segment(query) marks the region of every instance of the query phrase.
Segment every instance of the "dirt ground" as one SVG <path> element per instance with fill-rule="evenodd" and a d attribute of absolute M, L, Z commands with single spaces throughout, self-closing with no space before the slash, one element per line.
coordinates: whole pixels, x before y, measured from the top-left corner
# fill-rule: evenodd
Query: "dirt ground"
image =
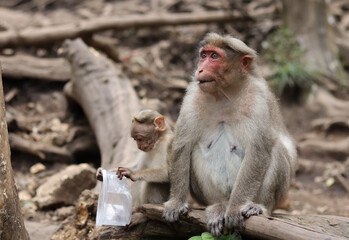
<path fill-rule="evenodd" d="M 21 116 L 15 123 L 9 122 L 9 132 L 37 142 L 47 142 L 56 146 L 64 146 L 72 144 L 78 137 L 88 136 L 95 145 L 86 152 L 77 151 L 72 162 L 43 161 L 36 156 L 18 151 L 12 151 L 12 162 L 26 224 L 32 239 L 43 240 L 48 239 L 64 220 L 74 212 L 72 206 L 61 206 L 57 208 L 39 209 L 33 201 L 37 187 L 46 181 L 48 177 L 73 163 L 87 162 L 97 168 L 100 164 L 100 156 L 90 126 L 80 107 L 71 104 L 63 94 L 64 82 L 48 82 L 32 79 L 12 79 L 4 77 L 4 92 L 6 97 L 15 90 L 15 95 L 6 102 L 8 115 Z M 164 27 L 157 30 L 151 29 L 131 29 L 118 32 L 106 31 L 100 35 L 116 40 L 119 60 L 117 64 L 121 64 L 126 75 L 131 81 L 142 103 L 157 109 L 175 122 L 178 116 L 180 106 L 186 87 L 194 68 L 196 45 L 200 38 L 208 31 L 233 34 L 261 52 L 262 41 L 280 25 L 280 15 L 272 15 L 262 21 L 238 22 L 231 24 L 212 24 L 191 26 Z M 340 108 L 341 116 L 336 116 L 325 109 L 333 109 L 333 106 L 349 106 L 349 95 L 347 90 L 339 90 L 339 93 L 332 91 L 330 99 L 335 98 L 336 104 L 325 106 L 318 103 L 324 97 L 317 98 L 315 93 L 310 95 L 309 100 L 300 104 L 282 102 L 281 107 L 285 122 L 297 145 L 299 153 L 299 166 L 289 194 L 289 205 L 287 210 L 276 210 L 293 214 L 312 214 L 335 215 L 349 217 L 349 192 L 336 176 L 340 173 L 349 184 L 349 157 L 346 151 L 336 152 L 311 144 L 317 140 L 321 141 L 321 147 L 327 142 L 342 142 L 349 138 L 349 125 L 341 120 L 349 118 L 349 107 Z M 166 0 L 160 1 L 143 1 L 139 0 L 119 1 L 99 0 L 81 1 L 77 0 L 71 1 L 3 0 L 0 5 L 18 14 L 18 19 L 26 19 L 26 21 L 13 21 L 8 14 L 8 23 L 18 29 L 30 26 L 52 25 L 72 22 L 102 16 L 157 13 L 162 12 L 193 12 L 223 10 L 233 6 L 241 10 L 250 6 L 252 1 L 244 1 L 234 5 L 233 1 L 201 1 L 197 0 L 175 1 Z M 9 49 L 2 51 L 2 55 L 11 54 L 29 54 L 45 58 L 58 56 L 60 42 L 46 47 Z M 328 128 L 320 130 L 315 127 L 316 120 L 340 118 L 341 124 L 330 123 Z M 29 168 L 38 162 L 45 164 L 45 170 L 39 173 L 31 173 Z M 262 0 L 260 10 L 279 5 L 273 1 Z"/>

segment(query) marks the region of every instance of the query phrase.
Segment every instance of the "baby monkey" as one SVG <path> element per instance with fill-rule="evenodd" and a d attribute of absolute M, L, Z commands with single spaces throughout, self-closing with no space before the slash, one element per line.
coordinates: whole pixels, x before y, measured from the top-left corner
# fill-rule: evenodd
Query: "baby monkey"
<path fill-rule="evenodd" d="M 173 135 L 171 128 L 165 119 L 166 118 L 156 111 L 147 109 L 141 111 L 135 115 L 132 121 L 131 132 L 131 136 L 136 142 L 138 147 L 141 151 L 137 156 L 137 167 L 133 170 L 121 166 L 116 169 L 108 170 L 116 173 L 120 180 L 124 176 L 135 182 L 132 186 L 131 191 L 134 206 L 136 210 L 132 217 L 129 227 L 130 228 L 146 220 L 143 214 L 137 211 L 137 207 L 145 203 L 161 204 L 168 200 L 170 187 L 169 185 L 168 168 L 167 155 L 169 146 L 172 141 Z M 98 180 L 103 181 L 103 178 L 101 172 L 101 168 L 98 168 L 96 176 Z"/>

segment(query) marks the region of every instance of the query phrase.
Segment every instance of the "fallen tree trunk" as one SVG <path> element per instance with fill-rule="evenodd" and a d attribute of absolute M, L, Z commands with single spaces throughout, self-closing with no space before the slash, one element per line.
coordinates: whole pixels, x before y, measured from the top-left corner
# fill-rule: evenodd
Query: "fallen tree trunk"
<path fill-rule="evenodd" d="M 289 240 L 291 239 L 304 240 L 317 239 L 315 240 L 328 239 L 346 239 L 345 236 L 349 236 L 349 218 L 333 216 L 298 216 L 283 214 L 277 214 L 272 217 L 260 216 L 253 216 L 246 221 L 246 228 L 242 231 L 242 235 L 246 235 L 255 239 L 272 239 Z M 194 226 L 205 228 L 206 224 L 206 218 L 203 210 L 193 210 L 186 216 L 181 216 L 180 225 L 184 226 L 188 229 L 193 229 Z M 159 205 L 146 204 L 141 209 L 149 219 L 161 222 L 165 222 L 162 217 L 163 207 Z"/>
<path fill-rule="evenodd" d="M 148 219 L 148 221 L 133 228 L 129 231 L 123 227 L 107 226 L 102 226 L 95 229 L 95 221 L 98 195 L 86 189 L 81 195 L 76 208 L 76 215 L 66 220 L 52 237 L 52 240 L 77 239 L 91 239 L 95 240 L 110 239 L 125 239 L 134 240 L 150 238 L 151 239 L 187 239 L 192 236 L 199 235 L 206 231 L 206 217 L 203 209 L 193 209 L 186 215 L 181 215 L 179 222 L 172 224 L 167 223 L 162 216 L 164 207 L 160 205 L 147 204 L 143 205 L 140 209 Z M 349 218 L 333 216 L 300 216 L 284 214 L 276 214 L 271 217 L 259 216 L 254 216 L 246 221 L 246 228 L 242 231 L 243 239 L 259 239 L 282 240 L 344 240 L 349 234 Z"/>
<path fill-rule="evenodd" d="M 295 239 L 300 240 L 322 240 L 337 239 L 335 240 L 349 239 L 345 236 L 349 236 L 349 218 L 333 216 L 298 216 L 283 214 L 278 214 L 272 217 L 260 216 L 254 216 L 249 218 L 246 222 L 246 228 L 240 233 L 244 236 L 254 239 L 287 240 Z M 144 237 L 162 237 L 179 239 L 180 238 L 184 239 L 195 235 L 199 235 L 206 230 L 206 219 L 204 210 L 193 210 L 187 215 L 180 217 L 180 221 L 174 225 L 166 223 L 162 216 L 163 210 L 163 206 L 150 204 L 142 205 L 141 211 L 149 218 L 149 223 L 143 228 L 139 227 L 131 231 L 125 231 L 123 228 L 101 227 L 96 230 L 92 239 L 96 240 L 103 239 L 117 238 L 126 239 L 141 239 Z M 135 238 L 129 238 L 130 235 L 134 235 Z M 139 229 L 144 229 L 141 233 Z"/>
<path fill-rule="evenodd" d="M 139 100 L 129 80 L 122 73 L 120 66 L 114 65 L 107 59 L 101 55 L 92 53 L 80 38 L 73 41 L 67 40 L 64 44 L 64 53 L 71 64 L 72 68 L 72 79 L 65 87 L 65 93 L 77 101 L 82 107 L 87 117 L 95 135 L 101 153 L 102 163 L 102 167 L 107 169 L 121 165 L 132 166 L 135 162 L 135 158 L 137 150 L 130 136 L 130 128 L 133 115 L 140 110 L 140 105 Z"/>
<path fill-rule="evenodd" d="M 131 28 L 153 27 L 170 26 L 189 24 L 198 24 L 211 23 L 230 22 L 240 20 L 247 18 L 236 12 L 220 12 L 184 13 L 158 15 L 137 15 L 122 17 L 109 17 L 97 18 L 90 20 L 77 23 L 39 28 L 34 28 L 17 31 L 12 30 L 0 32 L 0 48 L 33 45 L 39 46 L 45 44 L 70 38 L 84 37 L 92 35 L 93 33 L 111 29 L 115 29 L 119 30 Z M 270 14 L 270 12 L 262 13 L 263 15 Z M 263 16 L 255 16 L 259 18 Z"/>
<path fill-rule="evenodd" d="M 17 79 L 29 78 L 42 80 L 49 81 L 68 81 L 70 78 L 70 70 L 69 63 L 65 59 L 61 58 L 40 58 L 31 56 L 23 55 L 16 55 L 14 56 L 0 56 L 0 61 L 2 65 L 4 77 L 7 77 Z"/>
<path fill-rule="evenodd" d="M 63 147 L 59 147 L 47 144 L 47 143 L 36 142 L 25 139 L 15 134 L 11 133 L 9 135 L 9 139 L 10 145 L 12 150 L 15 150 L 27 153 L 34 155 L 38 157 L 42 160 L 50 161 L 63 162 L 68 162 L 68 163 L 73 161 L 73 156 L 70 151 Z"/>
<path fill-rule="evenodd" d="M 1 65 L 0 68 L 0 119 L 1 123 L 0 132 L 0 151 L 1 155 L 0 162 L 0 239 L 5 240 L 18 240 L 16 239 L 26 240 L 30 238 L 25 228 L 20 206 L 17 190 L 15 184 L 10 155 L 10 149 L 8 139 L 8 133 L 5 114 L 6 114 L 5 109 L 3 94 L 3 90 L 1 72 Z"/>

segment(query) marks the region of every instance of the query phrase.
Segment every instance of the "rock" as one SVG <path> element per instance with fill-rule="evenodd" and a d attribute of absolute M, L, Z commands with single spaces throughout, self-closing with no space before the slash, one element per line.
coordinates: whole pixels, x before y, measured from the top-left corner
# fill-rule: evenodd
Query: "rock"
<path fill-rule="evenodd" d="M 22 204 L 22 208 L 24 212 L 28 214 L 28 213 L 33 214 L 37 211 L 37 207 L 35 203 L 31 201 L 27 201 L 23 203 Z"/>
<path fill-rule="evenodd" d="M 27 229 L 31 239 L 35 240 L 36 239 L 45 240 L 49 240 L 54 232 L 59 228 L 59 225 L 58 224 L 50 223 L 46 223 L 30 221 L 25 221 L 25 223 L 26 229 Z"/>
<path fill-rule="evenodd" d="M 75 210 L 74 206 L 69 206 L 65 207 L 62 207 L 56 210 L 55 213 L 55 214 L 57 218 L 57 220 L 63 220 L 70 216 L 74 214 Z"/>
<path fill-rule="evenodd" d="M 41 163 L 38 163 L 34 164 L 34 165 L 30 167 L 30 173 L 32 174 L 36 174 L 45 170 L 46 170 L 46 166 Z"/>
<path fill-rule="evenodd" d="M 18 195 L 19 198 L 21 202 L 23 202 L 30 201 L 32 198 L 31 194 L 27 191 L 25 190 L 23 190 L 19 192 Z"/>
<path fill-rule="evenodd" d="M 74 215 L 71 216 L 65 219 L 55 233 L 52 235 L 51 240 L 81 239 L 91 239 L 93 232 L 95 228 L 96 220 L 96 216 L 98 201 L 98 195 L 90 190 L 84 190 L 81 194 L 75 207 L 74 211 Z M 112 238 L 115 239 L 120 239 L 118 238 Z M 111 237 L 107 239 L 112 239 Z"/>
<path fill-rule="evenodd" d="M 39 186 L 38 180 L 35 178 L 33 179 L 31 179 L 29 183 L 27 185 L 27 189 L 32 196 L 35 196 L 36 194 L 36 190 Z"/>
<path fill-rule="evenodd" d="M 46 182 L 40 186 L 37 190 L 37 194 L 34 199 L 37 203 L 40 208 L 45 208 L 63 205 L 73 205 L 78 198 L 81 192 L 86 189 L 90 189 L 94 187 L 96 183 L 95 175 L 96 169 L 87 164 L 81 164 L 79 165 L 72 165 L 57 173 L 48 178 Z"/>

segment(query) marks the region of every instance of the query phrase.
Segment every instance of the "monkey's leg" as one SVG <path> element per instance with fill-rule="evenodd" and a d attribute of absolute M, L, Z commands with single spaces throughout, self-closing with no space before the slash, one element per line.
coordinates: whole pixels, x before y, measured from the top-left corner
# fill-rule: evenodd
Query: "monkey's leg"
<path fill-rule="evenodd" d="M 218 203 L 207 207 L 205 213 L 206 213 L 207 221 L 207 227 L 208 229 L 214 237 L 217 237 L 221 235 L 224 227 L 224 217 L 226 209 L 227 202 L 222 202 L 224 203 Z"/>
<path fill-rule="evenodd" d="M 286 148 L 279 142 L 277 142 L 274 147 L 272 154 L 272 165 L 267 172 L 262 185 L 261 192 L 256 202 L 262 204 L 267 209 L 262 213 L 269 216 L 272 211 L 283 203 L 287 205 L 287 196 L 290 184 L 291 184 L 291 170 L 289 162 L 292 161 L 291 157 Z"/>
<path fill-rule="evenodd" d="M 140 224 L 147 221 L 148 219 L 143 213 L 139 212 L 136 212 L 132 214 L 130 224 L 126 226 L 126 229 L 130 230 L 131 229 L 138 225 L 139 224 Z"/>

